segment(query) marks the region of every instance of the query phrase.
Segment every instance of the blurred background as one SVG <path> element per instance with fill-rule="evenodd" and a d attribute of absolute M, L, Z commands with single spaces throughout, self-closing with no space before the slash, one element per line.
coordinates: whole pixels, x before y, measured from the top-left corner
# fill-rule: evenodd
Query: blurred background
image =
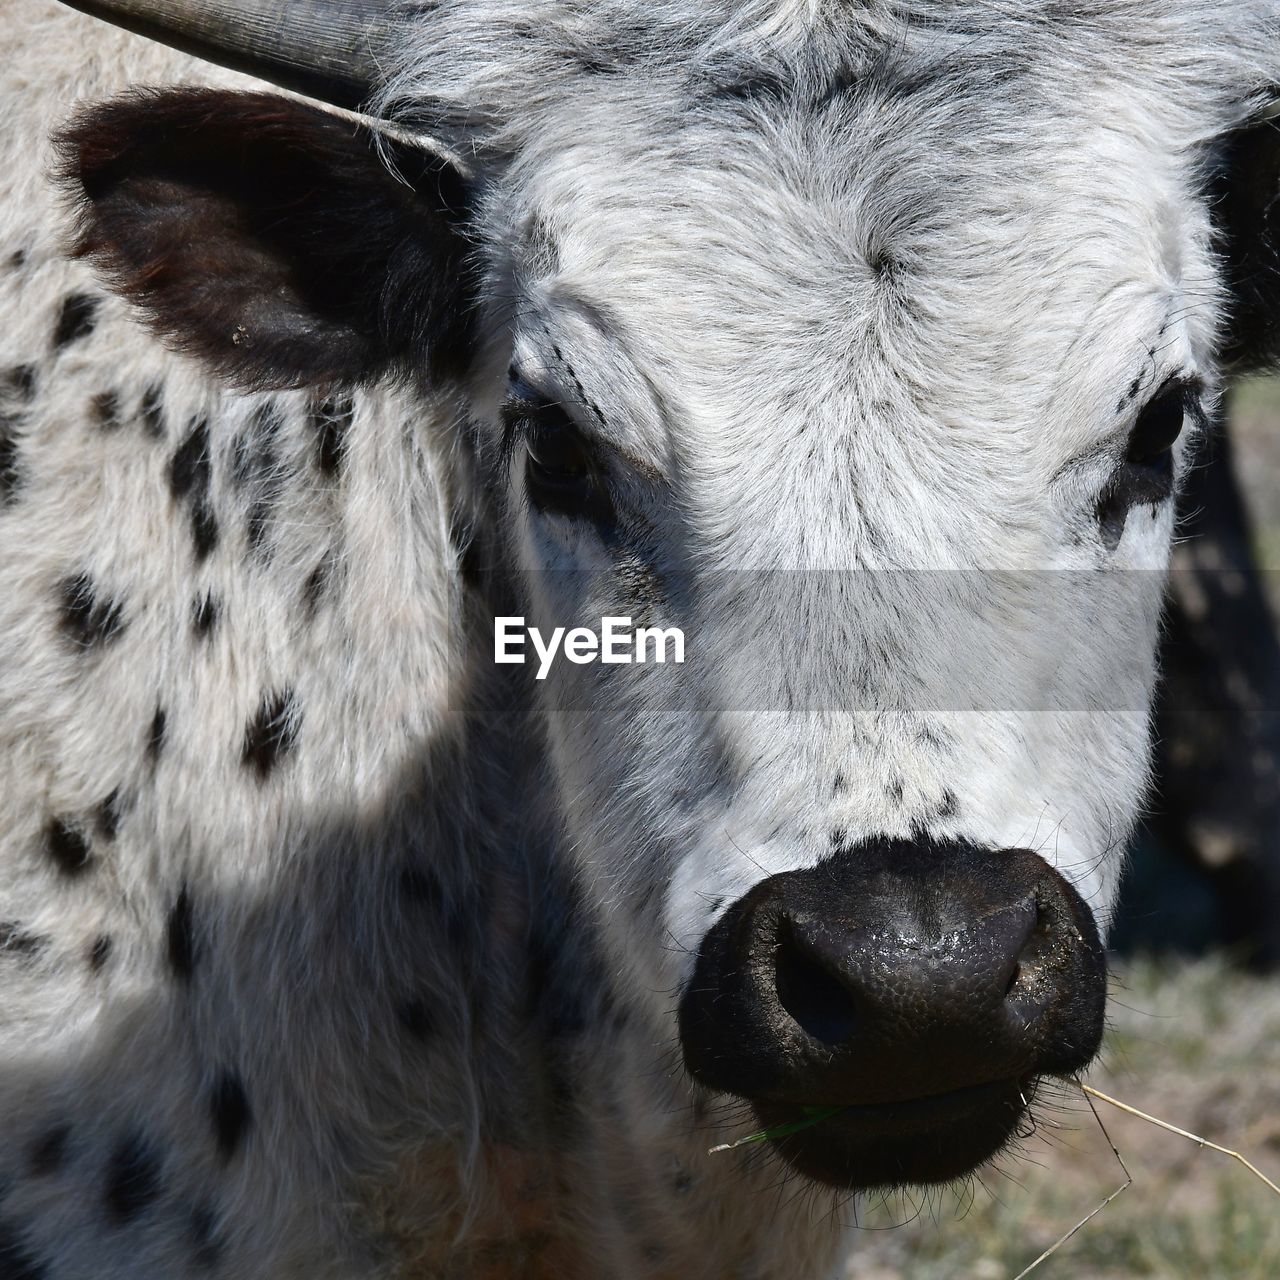
<path fill-rule="evenodd" d="M 1144 825 L 1133 842 L 1114 943 L 1109 1028 L 1101 1062 L 1088 1083 L 1129 1104 L 1246 1156 L 1280 1184 L 1280 380 L 1258 379 L 1238 385 L 1184 492 L 1162 654 L 1164 680 L 1157 711 L 1157 776 Z M 1127 1181 L 1110 1143 L 1115 1142 L 1133 1184 L 1030 1274 L 1036 1279 L 1129 1280 L 1136 1276 L 1204 1280 L 1280 1280 L 1280 1199 L 1236 1162 L 1098 1102 L 1067 1087 L 1038 1099 L 1019 1147 L 968 1187 L 931 1194 L 892 1194 L 858 1209 L 860 1237 L 849 1275 L 857 1280 L 1011 1280 Z"/>

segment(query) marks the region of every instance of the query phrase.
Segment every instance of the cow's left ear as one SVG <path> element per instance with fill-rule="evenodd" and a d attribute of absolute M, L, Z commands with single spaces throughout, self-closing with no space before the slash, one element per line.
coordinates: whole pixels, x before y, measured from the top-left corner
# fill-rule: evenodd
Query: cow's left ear
<path fill-rule="evenodd" d="M 1224 262 L 1228 298 L 1222 353 L 1228 367 L 1239 373 L 1280 365 L 1280 121 L 1271 113 L 1231 133 L 1218 145 L 1210 205 Z"/>
<path fill-rule="evenodd" d="M 421 361 L 435 377 L 457 372 L 469 348 L 476 289 L 466 228 L 468 186 L 458 171 L 434 153 L 383 141 L 400 173 L 392 175 L 370 129 L 280 95 L 181 89 L 135 94 L 90 108 L 62 136 L 63 176 L 79 202 L 78 249 L 101 269 L 117 291 L 138 304 L 152 328 L 170 344 L 199 358 L 237 386 L 275 390 L 327 382 L 364 380 Z"/>

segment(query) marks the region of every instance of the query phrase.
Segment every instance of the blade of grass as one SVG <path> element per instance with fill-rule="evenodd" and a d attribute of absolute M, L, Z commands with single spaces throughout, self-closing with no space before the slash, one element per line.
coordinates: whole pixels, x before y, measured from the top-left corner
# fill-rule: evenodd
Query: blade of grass
<path fill-rule="evenodd" d="M 1085 1087 L 1077 1078 L 1076 1083 L 1086 1094 L 1086 1100 L 1125 1177 L 1124 1183 L 1120 1186 L 1068 1231 L 1059 1238 L 1016 1277 L 1015 1280 L 1024 1280 L 1046 1260 L 1060 1249 L 1078 1232 L 1105 1209 L 1133 1184 L 1133 1178 L 1109 1133 Z"/>
<path fill-rule="evenodd" d="M 1219 1145 L 1209 1140 L 1153 1116 L 1086 1085 L 1080 1084 L 1082 1091 L 1089 1096 L 1190 1141 L 1236 1160 L 1267 1186 L 1275 1195 L 1280 1196 L 1280 1186 L 1267 1177 L 1254 1165 L 1239 1152 Z"/>
<path fill-rule="evenodd" d="M 1126 1181 L 1091 1212 L 1047 1249 L 1029 1266 L 1017 1275 L 1014 1280 L 1023 1280 L 1064 1245 L 1133 1183 L 1133 1178 L 1093 1103 L 1095 1099 L 1171 1133 L 1236 1160 L 1267 1186 L 1272 1192 L 1280 1196 L 1280 1188 L 1239 1152 L 1224 1147 L 1200 1136 L 1151 1115 L 1081 1082 L 1077 1078 L 1075 1082 L 1085 1097 L 1125 1176 Z"/>
<path fill-rule="evenodd" d="M 722 1144 L 709 1149 L 708 1154 L 715 1154 L 729 1151 L 744 1146 L 787 1136 L 808 1129 L 846 1109 L 840 1106 L 803 1107 L 804 1118 L 757 1132 L 730 1143 Z"/>

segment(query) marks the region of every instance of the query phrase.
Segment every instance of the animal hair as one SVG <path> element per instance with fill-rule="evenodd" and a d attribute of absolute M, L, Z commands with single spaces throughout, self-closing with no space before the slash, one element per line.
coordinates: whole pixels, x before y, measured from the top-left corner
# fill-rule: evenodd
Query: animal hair
<path fill-rule="evenodd" d="M 844 1265 L 854 1211 L 764 1146 L 707 1156 L 755 1124 L 748 1103 L 700 1088 L 684 1071 L 675 1013 L 707 933 L 756 884 L 867 844 L 1032 851 L 1070 881 L 1105 933 L 1146 778 L 1159 611 L 1178 479 L 1192 463 L 1197 421 L 1171 449 L 1169 489 L 1120 506 L 1110 542 L 1098 525 L 1137 419 L 1172 377 L 1214 411 L 1226 368 L 1274 353 L 1270 126 L 1257 124 L 1276 79 L 1277 11 L 1271 0 L 1010 0 L 1000 5 L 935 1 L 409 0 L 368 111 L 400 129 L 399 142 L 39 0 L 6 5 L 0 144 L 0 1275 L 26 1280 L 208 1275 L 339 1280 L 460 1275 L 819 1278 Z M 546 682 L 492 661 L 493 617 L 517 611 L 544 628 L 615 611 L 687 629 L 704 661 L 669 670 L 558 667 Z M 516 380 L 588 442 L 617 519 L 608 531 L 529 499 L 530 425 L 510 408 Z"/>

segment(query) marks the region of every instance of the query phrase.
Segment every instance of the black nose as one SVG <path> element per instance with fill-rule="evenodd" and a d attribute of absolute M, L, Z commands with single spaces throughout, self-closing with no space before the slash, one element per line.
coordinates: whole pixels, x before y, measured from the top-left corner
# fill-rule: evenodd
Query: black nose
<path fill-rule="evenodd" d="M 985 850 L 963 843 L 876 841 L 839 853 L 813 869 L 772 876 L 731 907 L 705 938 L 679 1015 L 686 1066 L 702 1084 L 750 1100 L 765 1124 L 786 1124 L 814 1106 L 843 1108 L 839 1115 L 787 1139 L 782 1152 L 813 1176 L 848 1186 L 948 1180 L 988 1159 L 1013 1132 L 1038 1076 L 1076 1072 L 1095 1055 L 1102 1035 L 1106 964 L 1091 913 L 1073 888 L 1038 856 L 1026 850 Z"/>

